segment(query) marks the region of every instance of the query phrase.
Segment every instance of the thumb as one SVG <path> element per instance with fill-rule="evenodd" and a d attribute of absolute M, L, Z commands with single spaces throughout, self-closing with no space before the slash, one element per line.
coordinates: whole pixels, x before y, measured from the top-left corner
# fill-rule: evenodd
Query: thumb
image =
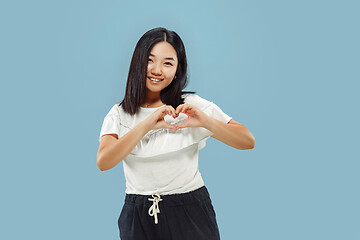
<path fill-rule="evenodd" d="M 175 126 L 166 122 L 164 122 L 165 127 L 164 125 L 164 127 L 176 130 L 178 129 L 177 126 Z"/>
<path fill-rule="evenodd" d="M 187 121 L 185 122 L 178 125 L 177 124 L 177 128 L 184 128 L 189 127 L 189 125 Z"/>

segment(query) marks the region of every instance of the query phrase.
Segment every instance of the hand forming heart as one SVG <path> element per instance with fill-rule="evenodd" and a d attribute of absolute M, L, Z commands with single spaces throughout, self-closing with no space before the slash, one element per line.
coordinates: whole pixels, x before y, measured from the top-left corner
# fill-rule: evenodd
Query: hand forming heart
<path fill-rule="evenodd" d="M 189 127 L 204 127 L 208 121 L 210 117 L 198 108 L 192 105 L 188 104 L 182 104 L 177 107 L 175 113 L 177 117 L 181 113 L 182 113 L 186 114 L 188 118 L 187 121 L 185 121 L 176 126 L 177 129 Z"/>
<path fill-rule="evenodd" d="M 192 105 L 188 104 L 182 104 L 177 107 L 176 111 L 171 105 L 167 105 L 163 107 L 158 109 L 154 112 L 146 119 L 146 123 L 150 123 L 151 129 L 168 128 L 176 130 L 183 128 L 190 127 L 206 127 L 210 119 L 210 117 L 202 111 L 196 107 Z"/>

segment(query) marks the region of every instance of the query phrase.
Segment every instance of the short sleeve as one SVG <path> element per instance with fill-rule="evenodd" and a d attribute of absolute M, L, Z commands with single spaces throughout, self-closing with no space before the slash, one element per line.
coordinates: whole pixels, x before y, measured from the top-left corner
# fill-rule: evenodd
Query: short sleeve
<path fill-rule="evenodd" d="M 118 108 L 118 104 L 115 104 L 104 118 L 100 133 L 99 138 L 99 143 L 100 141 L 102 136 L 106 134 L 117 134 L 119 138 L 120 134 L 120 116 Z"/>
<path fill-rule="evenodd" d="M 195 94 L 190 94 L 185 97 L 185 103 L 193 105 L 197 107 L 201 110 L 206 114 L 220 121 L 227 123 L 232 119 L 232 117 L 223 112 L 221 108 L 217 105 L 211 101 L 209 101 Z M 204 128 L 199 128 L 198 131 L 201 136 L 201 140 L 199 143 L 199 150 L 205 147 L 206 145 L 206 141 L 213 133 L 210 131 Z"/>
<path fill-rule="evenodd" d="M 228 123 L 232 118 L 221 110 L 215 103 L 211 102 L 211 106 L 208 112 L 210 116 L 214 117 L 214 118 L 223 122 Z"/>
<path fill-rule="evenodd" d="M 232 118 L 232 117 L 223 112 L 221 108 L 213 102 L 205 99 L 197 95 L 193 94 L 194 95 L 190 95 L 186 98 L 185 103 L 188 103 L 198 107 L 208 115 L 214 118 L 223 122 L 228 123 Z"/>

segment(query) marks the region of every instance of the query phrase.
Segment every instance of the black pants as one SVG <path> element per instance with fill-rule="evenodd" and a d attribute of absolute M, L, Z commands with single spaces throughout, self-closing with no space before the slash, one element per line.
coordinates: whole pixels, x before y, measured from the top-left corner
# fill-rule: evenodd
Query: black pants
<path fill-rule="evenodd" d="M 182 194 L 160 195 L 161 201 L 156 195 L 146 195 L 126 194 L 125 202 L 118 220 L 119 231 L 121 240 L 219 240 L 220 236 L 215 213 L 207 188 L 204 186 L 194 191 Z"/>

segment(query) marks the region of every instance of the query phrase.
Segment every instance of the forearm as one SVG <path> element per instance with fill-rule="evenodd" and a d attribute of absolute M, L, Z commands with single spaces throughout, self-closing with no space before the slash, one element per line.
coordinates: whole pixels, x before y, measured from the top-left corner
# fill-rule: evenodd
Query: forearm
<path fill-rule="evenodd" d="M 135 127 L 119 139 L 115 141 L 115 143 L 111 145 L 104 149 L 98 157 L 98 166 L 102 171 L 110 169 L 114 167 L 124 159 L 135 147 L 138 143 L 151 128 L 145 121 L 141 122 Z"/>
<path fill-rule="evenodd" d="M 210 131 L 214 133 L 213 137 L 224 143 L 237 149 L 250 149 L 254 148 L 255 142 L 255 138 L 248 129 L 244 126 L 240 124 L 228 124 L 224 122 L 218 120 L 210 116 L 207 122 L 206 122 L 204 127 Z"/>

